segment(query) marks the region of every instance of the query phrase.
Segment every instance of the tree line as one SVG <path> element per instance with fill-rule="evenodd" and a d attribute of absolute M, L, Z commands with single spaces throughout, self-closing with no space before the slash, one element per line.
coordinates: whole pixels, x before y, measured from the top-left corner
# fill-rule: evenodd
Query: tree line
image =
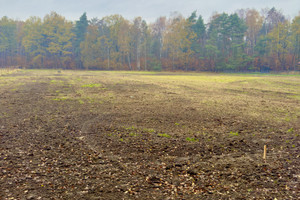
<path fill-rule="evenodd" d="M 264 9 L 260 12 L 254 9 L 240 9 L 233 14 L 221 13 L 214 13 L 206 25 L 203 18 L 194 12 L 186 18 L 175 12 L 169 17 L 159 17 L 154 23 L 148 23 L 139 16 L 130 21 L 119 15 L 106 16 L 101 19 L 95 18 L 88 20 L 85 12 L 78 21 L 72 22 L 55 12 L 48 14 L 42 19 L 38 17 L 31 17 L 25 21 L 15 20 L 5 17 L 0 18 L 0 67 L 17 66 L 28 68 L 96 69 L 101 70 L 158 70 L 213 71 L 275 71 L 300 70 L 300 14 L 291 20 L 274 8 Z"/>

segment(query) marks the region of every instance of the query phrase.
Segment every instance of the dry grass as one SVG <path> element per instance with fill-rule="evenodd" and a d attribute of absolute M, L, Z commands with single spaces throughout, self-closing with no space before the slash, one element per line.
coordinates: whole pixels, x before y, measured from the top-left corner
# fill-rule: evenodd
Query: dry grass
<path fill-rule="evenodd" d="M 0 69 L 0 76 L 14 73 L 18 71 L 18 69 L 2 68 L 4 69 Z"/>

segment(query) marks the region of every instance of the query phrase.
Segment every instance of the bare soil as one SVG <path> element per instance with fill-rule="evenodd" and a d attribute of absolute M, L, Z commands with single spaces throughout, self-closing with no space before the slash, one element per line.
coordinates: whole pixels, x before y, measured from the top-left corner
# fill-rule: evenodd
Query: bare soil
<path fill-rule="evenodd" d="M 240 87 L 240 82 L 233 81 L 222 84 L 197 85 L 191 82 L 177 81 L 172 79 L 164 80 L 156 74 L 94 72 L 20 71 L 16 73 L 0 77 L 0 199 L 279 199 L 298 199 L 300 195 L 300 125 L 299 100 L 292 97 L 295 93 L 286 92 L 286 87 L 297 91 L 299 84 L 298 79 L 283 85 L 285 89 L 276 88 L 272 90 L 260 85 L 256 87 Z M 268 148 L 266 160 L 262 159 L 264 144 Z M 271 81 L 280 85 L 280 77 L 275 77 Z"/>

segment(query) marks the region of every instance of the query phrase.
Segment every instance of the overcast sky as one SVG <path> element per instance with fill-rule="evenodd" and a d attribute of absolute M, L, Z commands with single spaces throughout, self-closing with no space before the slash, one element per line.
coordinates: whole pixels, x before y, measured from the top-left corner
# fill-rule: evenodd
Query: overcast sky
<path fill-rule="evenodd" d="M 170 16 L 171 13 L 177 11 L 186 17 L 196 10 L 198 15 L 202 15 L 206 22 L 212 14 L 215 11 L 219 13 L 225 12 L 229 14 L 241 8 L 255 8 L 259 10 L 266 7 L 270 8 L 274 7 L 283 12 L 283 14 L 292 18 L 299 14 L 300 8 L 300 0 L 0 0 L 0 17 L 7 16 L 10 18 L 24 20 L 31 16 L 36 16 L 43 17 L 53 11 L 64 16 L 69 20 L 78 20 L 81 15 L 86 12 L 89 19 L 94 17 L 101 18 L 113 14 L 120 14 L 127 19 L 132 20 L 134 17 L 141 16 L 149 22 L 153 22 L 160 16 Z"/>

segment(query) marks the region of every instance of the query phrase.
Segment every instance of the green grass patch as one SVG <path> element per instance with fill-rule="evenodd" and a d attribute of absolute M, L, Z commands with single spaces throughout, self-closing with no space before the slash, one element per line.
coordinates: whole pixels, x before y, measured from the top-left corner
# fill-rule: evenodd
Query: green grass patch
<path fill-rule="evenodd" d="M 144 132 L 153 133 L 156 131 L 153 129 L 144 128 L 143 130 Z"/>
<path fill-rule="evenodd" d="M 188 137 L 187 136 L 186 141 L 193 142 L 198 142 L 199 140 L 195 138 L 192 138 Z"/>
<path fill-rule="evenodd" d="M 295 129 L 291 128 L 289 129 L 288 129 L 287 133 L 293 133 L 295 131 L 293 130 Z"/>
<path fill-rule="evenodd" d="M 81 87 L 86 88 L 101 87 L 103 85 L 99 84 L 84 84 L 86 85 L 82 85 Z"/>
<path fill-rule="evenodd" d="M 64 82 L 61 80 L 51 80 L 50 83 L 53 84 L 62 84 Z"/>
<path fill-rule="evenodd" d="M 159 132 L 158 136 L 160 137 L 171 138 L 171 135 L 169 135 L 165 133 L 161 134 Z"/>
<path fill-rule="evenodd" d="M 240 134 L 237 132 L 232 132 L 232 130 L 229 134 L 229 135 L 234 136 L 238 136 Z"/>
<path fill-rule="evenodd" d="M 80 104 L 84 104 L 84 101 L 80 99 L 81 100 L 78 100 Z"/>
<path fill-rule="evenodd" d="M 139 134 L 132 132 L 131 133 L 130 131 L 129 136 L 134 137 L 140 136 L 139 135 Z"/>
<path fill-rule="evenodd" d="M 138 129 L 134 126 L 130 126 L 132 127 L 125 127 L 126 130 L 136 130 Z"/>
<path fill-rule="evenodd" d="M 289 95 L 286 97 L 292 98 L 298 100 L 300 100 L 300 95 Z"/>
<path fill-rule="evenodd" d="M 62 101 L 70 99 L 67 97 L 61 97 L 59 98 L 55 98 L 51 100 L 58 101 Z"/>

